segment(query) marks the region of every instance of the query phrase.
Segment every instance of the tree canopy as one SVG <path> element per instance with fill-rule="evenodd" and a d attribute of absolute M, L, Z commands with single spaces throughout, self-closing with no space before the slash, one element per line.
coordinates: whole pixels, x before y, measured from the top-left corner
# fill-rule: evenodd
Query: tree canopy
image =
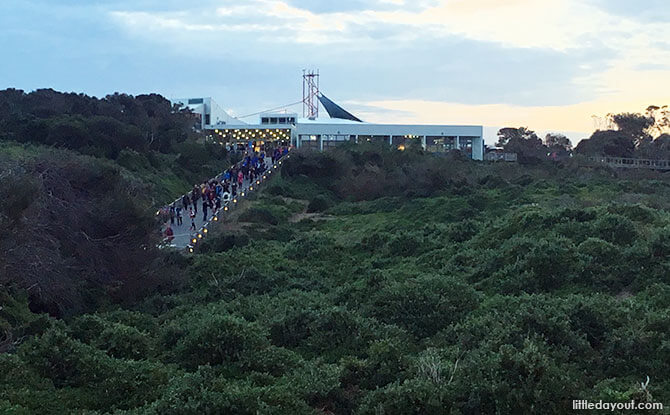
<path fill-rule="evenodd" d="M 609 114 L 609 118 L 616 129 L 597 131 L 588 139 L 581 141 L 574 151 L 580 154 L 635 158 L 658 159 L 670 159 L 670 153 L 667 148 L 667 138 L 670 131 L 670 121 L 667 106 L 660 107 L 651 105 L 647 108 L 645 114 L 633 113 Z"/>

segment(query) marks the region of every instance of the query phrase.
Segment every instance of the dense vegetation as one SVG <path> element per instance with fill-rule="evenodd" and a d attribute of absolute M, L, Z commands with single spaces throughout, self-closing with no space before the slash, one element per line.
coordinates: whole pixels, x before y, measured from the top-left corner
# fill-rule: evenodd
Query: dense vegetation
<path fill-rule="evenodd" d="M 118 93 L 99 99 L 80 94 L 66 94 L 47 89 L 26 93 L 20 90 L 9 89 L 0 91 L 0 142 L 5 141 L 47 146 L 70 150 L 80 154 L 92 156 L 100 160 L 110 160 L 152 187 L 146 195 L 161 203 L 166 203 L 191 186 L 219 171 L 227 165 L 225 149 L 218 145 L 198 143 L 192 128 L 196 120 L 188 110 L 175 107 L 165 98 L 156 94 L 133 96 Z"/>
<path fill-rule="evenodd" d="M 58 321 L 30 313 L 16 294 L 10 306 L 0 310 L 1 322 L 26 337 L 9 345 L 0 357 L 0 411 L 16 413 L 215 414 L 328 414 L 568 413 L 572 399 L 639 400 L 670 402 L 670 313 L 670 183 L 664 175 L 652 172 L 618 173 L 580 168 L 573 163 L 534 166 L 491 165 L 378 147 L 345 147 L 326 154 L 295 154 L 261 195 L 250 201 L 236 223 L 224 225 L 193 258 L 173 257 L 166 272 L 174 279 L 187 278 L 185 285 L 119 305 L 103 304 L 93 313 L 70 315 Z M 649 376 L 650 384 L 645 392 L 638 385 Z"/>
<path fill-rule="evenodd" d="M 0 297 L 25 297 L 31 310 L 61 316 L 96 310 L 103 304 L 122 301 L 131 302 L 149 292 L 173 289 L 179 282 L 165 270 L 171 268 L 170 261 L 156 249 L 159 229 L 152 212 L 203 179 L 219 173 L 230 161 L 222 147 L 199 142 L 193 131 L 193 114 L 171 106 L 169 101 L 157 95 L 132 96 L 115 94 L 102 99 L 41 89 L 28 94 L 17 90 L 4 90 L 0 95 Z M 0 332 L 5 343 L 11 344 L 30 332 L 0 320 Z M 1 312 L 11 308 L 3 303 Z"/>

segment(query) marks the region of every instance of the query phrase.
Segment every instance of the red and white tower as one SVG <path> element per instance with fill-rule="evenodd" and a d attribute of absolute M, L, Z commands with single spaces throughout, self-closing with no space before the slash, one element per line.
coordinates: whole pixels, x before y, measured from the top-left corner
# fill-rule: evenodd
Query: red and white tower
<path fill-rule="evenodd" d="M 319 112 L 319 102 L 318 98 L 319 92 L 319 71 L 309 70 L 303 70 L 303 117 L 313 119 L 318 118 Z"/>

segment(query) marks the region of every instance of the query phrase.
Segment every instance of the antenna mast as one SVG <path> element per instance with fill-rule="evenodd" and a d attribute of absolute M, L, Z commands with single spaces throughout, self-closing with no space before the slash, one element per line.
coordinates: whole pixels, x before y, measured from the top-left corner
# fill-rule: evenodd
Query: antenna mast
<path fill-rule="evenodd" d="M 319 91 L 319 71 L 309 70 L 303 70 L 303 117 L 313 119 L 318 118 L 319 112 L 319 103 L 318 99 Z"/>

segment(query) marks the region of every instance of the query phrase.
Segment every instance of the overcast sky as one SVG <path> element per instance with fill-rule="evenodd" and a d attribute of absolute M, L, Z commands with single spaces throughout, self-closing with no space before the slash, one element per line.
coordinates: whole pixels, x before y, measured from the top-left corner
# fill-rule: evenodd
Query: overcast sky
<path fill-rule="evenodd" d="M 13 87 L 28 90 L 45 87 L 100 96 L 118 91 L 134 94 L 156 92 L 171 97 L 212 96 L 221 106 L 239 116 L 301 100 L 301 69 L 318 68 L 321 73 L 321 89 L 325 94 L 366 121 L 459 124 L 482 124 L 489 127 L 527 126 L 538 131 L 567 131 L 573 140 L 589 134 L 598 122 L 592 118 L 612 112 L 643 111 L 649 104 L 670 104 L 670 7 L 665 0 L 415 0 L 1 0 L 0 5 L 0 88 Z M 489 142 L 495 128 L 487 128 Z"/>

